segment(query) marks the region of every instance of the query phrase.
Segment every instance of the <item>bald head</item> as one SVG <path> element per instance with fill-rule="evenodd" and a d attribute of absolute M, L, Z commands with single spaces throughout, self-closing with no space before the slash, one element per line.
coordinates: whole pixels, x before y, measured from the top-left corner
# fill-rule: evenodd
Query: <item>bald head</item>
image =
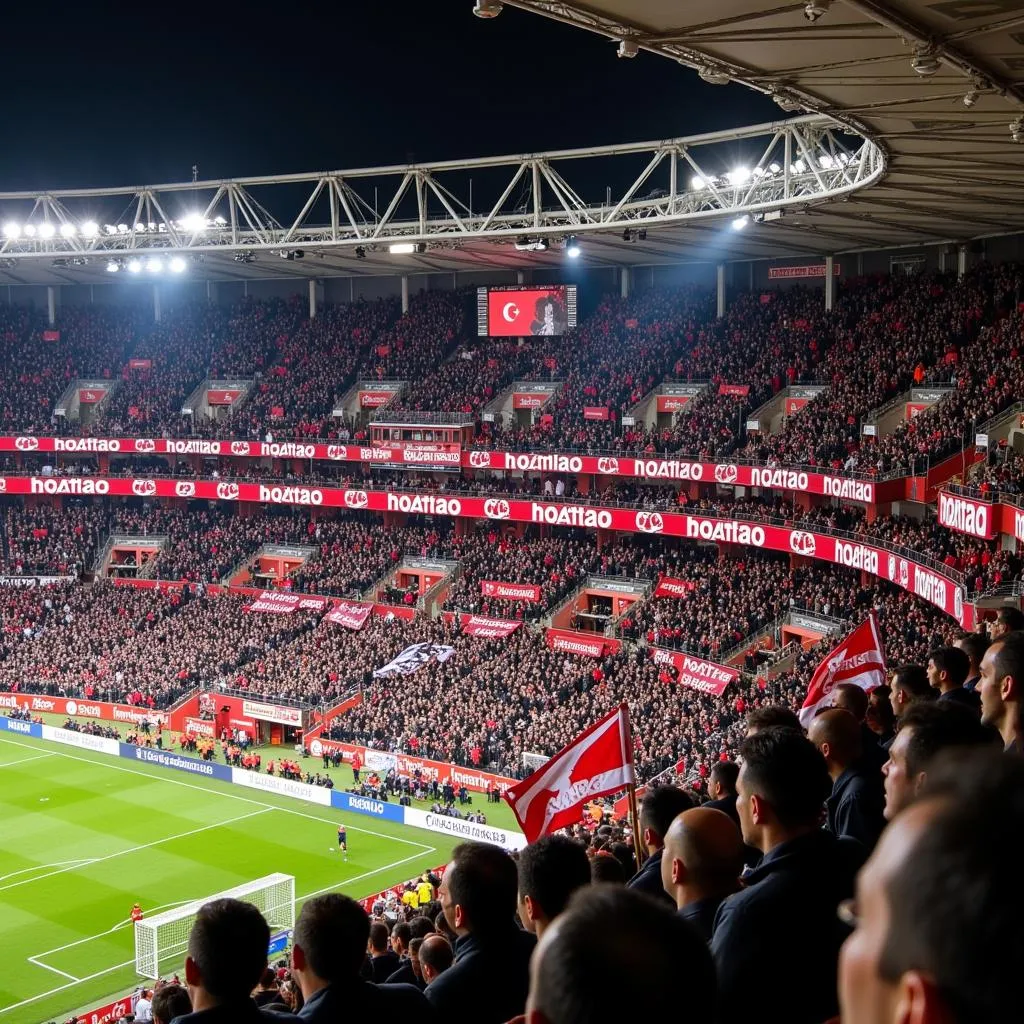
<path fill-rule="evenodd" d="M 853 764 L 860 758 L 862 751 L 861 731 L 859 722 L 850 712 L 837 708 L 831 708 L 816 716 L 812 721 L 808 736 L 821 752 L 828 764 L 830 774 L 834 777 Z"/>
<path fill-rule="evenodd" d="M 433 933 L 423 939 L 419 949 L 419 961 L 424 978 L 428 984 L 450 967 L 453 961 L 453 950 L 447 939 L 442 935 Z"/>
<path fill-rule="evenodd" d="M 735 890 L 736 883 L 743 866 L 743 847 L 741 834 L 733 820 L 723 812 L 713 808 L 699 807 L 685 812 L 674 819 L 665 838 L 665 850 L 662 861 L 662 879 L 664 888 L 680 907 L 699 899 L 727 894 Z"/>

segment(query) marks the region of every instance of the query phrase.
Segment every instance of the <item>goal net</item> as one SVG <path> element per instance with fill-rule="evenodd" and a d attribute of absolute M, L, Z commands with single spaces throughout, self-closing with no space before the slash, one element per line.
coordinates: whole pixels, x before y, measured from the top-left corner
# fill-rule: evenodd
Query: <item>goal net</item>
<path fill-rule="evenodd" d="M 202 906 L 217 899 L 232 898 L 251 903 L 261 911 L 272 932 L 294 928 L 295 912 L 295 877 L 276 872 L 256 880 L 135 922 L 135 968 L 140 976 L 151 979 L 159 978 L 162 967 L 169 965 L 179 969 L 187 948 L 190 931 L 196 915 Z"/>

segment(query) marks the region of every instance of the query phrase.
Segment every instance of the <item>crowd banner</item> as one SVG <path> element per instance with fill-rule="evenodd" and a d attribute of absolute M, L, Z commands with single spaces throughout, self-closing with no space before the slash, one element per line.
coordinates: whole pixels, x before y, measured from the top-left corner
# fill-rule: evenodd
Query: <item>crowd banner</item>
<path fill-rule="evenodd" d="M 160 724 L 166 727 L 170 724 L 168 713 L 143 707 L 90 700 L 86 698 L 68 698 L 46 694 L 2 692 L 0 696 L 0 712 L 6 709 L 27 711 L 32 714 L 51 713 L 74 719 L 92 719 L 137 725 L 148 722 L 153 726 Z"/>
<path fill-rule="evenodd" d="M 327 620 L 352 630 L 361 630 L 373 610 L 373 602 L 362 602 L 340 601 L 327 616 Z"/>
<path fill-rule="evenodd" d="M 518 629 L 521 624 L 520 620 L 508 620 L 496 619 L 475 615 L 463 614 L 459 617 L 462 631 L 468 635 L 477 637 L 503 639 L 509 636 Z"/>
<path fill-rule="evenodd" d="M 430 515 L 445 518 L 463 517 L 654 534 L 690 539 L 701 542 L 783 551 L 836 563 L 887 579 L 925 599 L 956 619 L 965 630 L 973 629 L 973 606 L 966 604 L 963 587 L 942 572 L 863 541 L 752 521 L 708 517 L 679 512 L 642 510 L 529 499 L 499 499 L 388 491 L 358 491 L 336 488 L 162 479 L 135 480 L 128 478 L 8 476 L 0 479 L 8 494 L 128 496 L 136 493 L 136 485 L 145 484 L 145 493 L 152 497 L 181 496 L 181 485 L 186 485 L 189 497 L 285 504 L 302 507 L 359 507 L 372 511 Z"/>
<path fill-rule="evenodd" d="M 677 683 L 700 692 L 720 697 L 729 685 L 737 679 L 740 673 L 737 668 L 718 664 L 681 652 L 654 647 L 650 649 L 652 660 L 658 665 L 671 665 L 677 673 Z"/>
<path fill-rule="evenodd" d="M 319 596 L 293 593 L 278 591 L 271 591 L 263 590 L 253 603 L 247 606 L 244 611 L 254 613 L 289 614 L 299 611 L 322 611 L 328 604 L 328 598 Z"/>
<path fill-rule="evenodd" d="M 73 455 L 80 454 L 132 455 L 138 454 L 218 456 L 403 464 L 435 462 L 467 468 L 542 473 L 614 475 L 656 480 L 705 481 L 812 493 L 872 504 L 876 499 L 876 482 L 835 473 L 807 471 L 795 468 L 741 465 L 727 462 L 705 462 L 658 457 L 594 456 L 559 453 L 527 453 L 485 450 L 458 450 L 460 446 L 400 446 L 289 442 L 229 441 L 195 439 L 107 438 L 0 436 L 0 452 L 35 452 Z M 693 396 L 676 394 L 658 396 L 658 412 L 680 411 Z M 547 401 L 546 395 L 531 395 L 532 401 Z"/>
<path fill-rule="evenodd" d="M 485 580 L 481 580 L 481 595 L 487 598 L 529 602 L 538 602 L 541 598 L 541 587 L 536 585 Z"/>
<path fill-rule="evenodd" d="M 553 628 L 547 628 L 545 637 L 548 645 L 553 651 L 576 654 L 594 658 L 600 658 L 609 653 L 615 653 L 621 648 L 621 641 L 601 634 L 589 633 Z"/>
<path fill-rule="evenodd" d="M 15 588 L 31 589 L 38 587 L 74 582 L 76 577 L 70 576 L 10 575 L 0 575 L 0 586 Z"/>
<path fill-rule="evenodd" d="M 433 660 L 442 663 L 448 660 L 454 653 L 454 647 L 425 641 L 408 646 L 390 662 L 373 671 L 373 678 L 386 678 L 397 675 L 411 675 Z"/>
<path fill-rule="evenodd" d="M 465 819 L 427 812 L 414 808 L 405 808 L 405 824 L 444 834 L 456 839 L 467 841 L 483 842 L 498 846 L 510 852 L 522 849 L 527 845 L 526 837 L 521 833 L 507 830 L 488 825 L 471 822 Z"/>
<path fill-rule="evenodd" d="M 684 597 L 695 589 L 694 581 L 671 577 L 660 577 L 653 594 L 655 598 L 666 597 L 678 598 Z"/>

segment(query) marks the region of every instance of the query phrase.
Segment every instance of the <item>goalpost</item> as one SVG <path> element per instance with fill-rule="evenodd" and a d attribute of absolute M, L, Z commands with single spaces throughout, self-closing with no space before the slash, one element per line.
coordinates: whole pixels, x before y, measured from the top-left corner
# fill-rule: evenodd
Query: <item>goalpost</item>
<path fill-rule="evenodd" d="M 135 968 L 140 976 L 154 980 L 160 977 L 160 965 L 174 959 L 181 959 L 187 949 L 190 930 L 197 913 L 205 904 L 221 898 L 235 898 L 252 904 L 261 911 L 272 932 L 294 928 L 295 916 L 295 876 L 276 873 L 141 920 L 135 923 Z"/>

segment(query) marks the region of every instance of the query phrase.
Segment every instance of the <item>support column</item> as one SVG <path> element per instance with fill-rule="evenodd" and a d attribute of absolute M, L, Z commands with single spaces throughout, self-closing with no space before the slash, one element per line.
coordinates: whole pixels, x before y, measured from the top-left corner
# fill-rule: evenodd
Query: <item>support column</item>
<path fill-rule="evenodd" d="M 938 258 L 938 269 L 940 273 L 945 273 L 947 269 L 946 263 L 947 251 L 945 246 L 941 246 L 939 249 Z"/>
<path fill-rule="evenodd" d="M 516 281 L 518 285 L 523 285 L 525 282 L 525 274 L 523 270 L 516 270 Z"/>
<path fill-rule="evenodd" d="M 401 305 L 402 313 L 404 314 L 408 313 L 409 305 L 409 282 L 407 274 L 401 277 Z"/>
<path fill-rule="evenodd" d="M 620 269 L 620 294 L 623 299 L 629 298 L 631 281 L 630 282 L 631 273 L 630 268 L 623 265 Z"/>
<path fill-rule="evenodd" d="M 311 278 L 308 284 L 309 290 L 309 319 L 314 320 L 318 314 L 319 308 L 322 304 L 322 282 Z"/>
<path fill-rule="evenodd" d="M 207 298 L 208 303 L 215 304 L 218 299 L 218 286 L 217 282 L 208 280 L 206 288 Z"/>
<path fill-rule="evenodd" d="M 723 318 L 726 311 L 726 292 L 725 273 L 726 267 L 725 263 L 718 263 L 717 268 L 717 318 Z"/>
<path fill-rule="evenodd" d="M 162 317 L 160 288 L 159 284 L 154 283 L 153 288 L 153 298 L 154 320 L 155 324 L 161 322 Z"/>
<path fill-rule="evenodd" d="M 957 264 L 957 270 L 958 280 L 962 280 L 966 274 L 967 270 L 967 265 L 968 249 L 966 245 L 959 245 L 957 252 L 958 261 Z"/>
<path fill-rule="evenodd" d="M 51 328 L 56 325 L 57 286 L 47 286 L 47 306 L 48 324 Z"/>
<path fill-rule="evenodd" d="M 827 311 L 832 312 L 834 304 L 834 257 L 828 254 L 825 259 L 825 307 Z"/>

